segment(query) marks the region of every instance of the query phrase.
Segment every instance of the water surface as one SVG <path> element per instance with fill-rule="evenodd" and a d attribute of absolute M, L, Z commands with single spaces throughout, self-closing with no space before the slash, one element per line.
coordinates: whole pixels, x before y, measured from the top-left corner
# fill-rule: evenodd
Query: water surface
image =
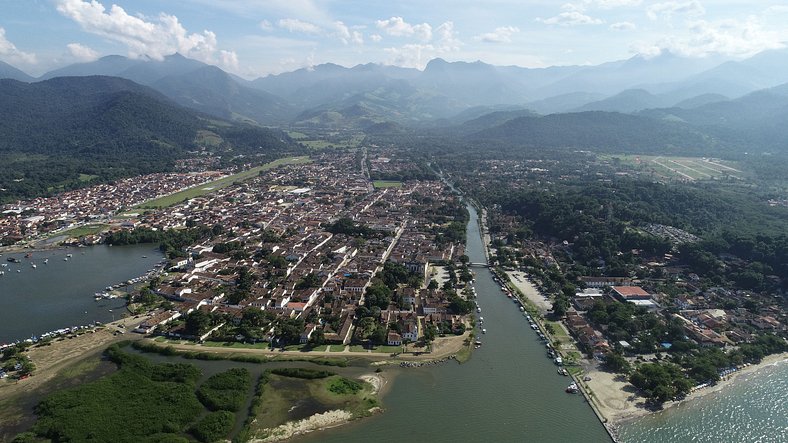
<path fill-rule="evenodd" d="M 69 248 L 32 252 L 29 258 L 22 253 L 4 254 L 0 258 L 0 262 L 8 266 L 0 268 L 6 273 L 0 277 L 0 343 L 23 339 L 61 328 L 88 324 L 95 321 L 107 322 L 120 317 L 125 311 L 125 302 L 123 298 L 95 301 L 93 295 L 108 286 L 126 281 L 144 274 L 163 258 L 155 244 L 116 247 L 101 245 L 83 248 Z M 22 263 L 11 263 L 6 260 L 10 257 L 19 259 Z"/>

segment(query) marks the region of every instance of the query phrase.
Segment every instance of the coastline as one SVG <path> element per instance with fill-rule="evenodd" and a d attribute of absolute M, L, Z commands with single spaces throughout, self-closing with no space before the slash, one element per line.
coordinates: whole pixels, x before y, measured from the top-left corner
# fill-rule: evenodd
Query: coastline
<path fill-rule="evenodd" d="M 759 363 L 746 366 L 720 380 L 717 384 L 697 390 L 689 394 L 682 400 L 666 402 L 660 410 L 646 408 L 645 399 L 637 394 L 635 389 L 619 375 L 602 371 L 595 367 L 587 371 L 592 380 L 582 383 L 583 388 L 588 390 L 592 399 L 591 403 L 598 411 L 605 426 L 610 428 L 614 435 L 619 427 L 641 417 L 660 412 L 684 403 L 693 401 L 731 386 L 740 378 L 747 376 L 767 367 L 788 362 L 788 353 L 768 355 Z"/>

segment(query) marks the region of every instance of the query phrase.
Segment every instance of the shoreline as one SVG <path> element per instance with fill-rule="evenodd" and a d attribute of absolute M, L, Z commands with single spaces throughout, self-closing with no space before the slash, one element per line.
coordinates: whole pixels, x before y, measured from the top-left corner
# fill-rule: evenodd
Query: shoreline
<path fill-rule="evenodd" d="M 739 378 L 748 376 L 765 368 L 788 362 L 788 352 L 766 356 L 760 363 L 746 366 L 722 379 L 714 385 L 694 391 L 681 400 L 665 402 L 660 410 L 655 410 L 648 408 L 645 403 L 645 399 L 637 394 L 635 389 L 627 382 L 621 380 L 619 374 L 613 374 L 602 371 L 595 367 L 587 372 L 592 380 L 582 383 L 583 390 L 588 389 L 592 398 L 590 402 L 593 408 L 597 410 L 604 426 L 611 428 L 611 433 L 616 434 L 619 428 L 639 418 L 665 411 L 684 403 L 693 401 L 723 390 L 730 386 L 734 385 Z"/>

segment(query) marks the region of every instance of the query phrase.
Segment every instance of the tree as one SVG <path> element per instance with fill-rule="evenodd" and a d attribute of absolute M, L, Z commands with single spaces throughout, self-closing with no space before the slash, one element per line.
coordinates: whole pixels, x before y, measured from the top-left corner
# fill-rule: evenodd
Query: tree
<path fill-rule="evenodd" d="M 391 301 L 392 291 L 388 286 L 377 281 L 367 288 L 365 296 L 365 305 L 370 306 L 368 307 L 376 306 L 382 309 L 387 309 Z"/>
<path fill-rule="evenodd" d="M 439 287 L 437 280 L 432 279 L 434 280 L 430 280 L 429 285 L 428 283 L 427 289 L 432 290 L 437 290 Z"/>
<path fill-rule="evenodd" d="M 565 316 L 568 309 L 570 305 L 569 300 L 565 295 L 561 294 L 555 297 L 552 308 L 553 313 L 557 318 L 561 318 Z"/>
<path fill-rule="evenodd" d="M 210 315 L 200 310 L 196 310 L 186 316 L 186 331 L 189 335 L 196 336 L 200 336 L 207 332 L 212 323 L 212 319 Z"/>
<path fill-rule="evenodd" d="M 610 352 L 604 356 L 604 366 L 606 369 L 617 373 L 628 374 L 632 371 L 632 367 L 628 360 L 619 353 L 615 352 Z"/>
<path fill-rule="evenodd" d="M 324 331 L 322 327 L 317 327 L 313 332 L 309 339 L 310 345 L 315 346 L 319 346 L 325 344 L 325 335 Z"/>

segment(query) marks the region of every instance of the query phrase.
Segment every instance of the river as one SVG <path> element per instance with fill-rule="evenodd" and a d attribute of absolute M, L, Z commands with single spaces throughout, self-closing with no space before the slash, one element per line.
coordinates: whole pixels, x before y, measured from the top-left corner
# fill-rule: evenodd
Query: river
<path fill-rule="evenodd" d="M 106 287 L 143 275 L 164 257 L 154 244 L 116 247 L 101 245 L 83 248 L 67 248 L 32 252 L 28 259 L 23 253 L 4 254 L 0 259 L 4 273 L 0 278 L 0 343 L 23 339 L 61 328 L 88 324 L 95 321 L 107 322 L 120 317 L 125 311 L 125 302 L 123 298 L 95 301 L 93 295 Z M 22 263 L 10 263 L 7 258 L 18 258 Z"/>
<path fill-rule="evenodd" d="M 383 400 L 385 413 L 343 426 L 298 438 L 297 442 L 352 442 L 387 441 L 474 442 L 479 441 L 502 442 L 545 441 L 556 442 L 610 442 L 609 437 L 582 396 L 567 394 L 563 390 L 572 380 L 557 373 L 557 367 L 547 358 L 545 344 L 541 342 L 515 304 L 502 293 L 488 269 L 475 267 L 476 277 L 475 286 L 487 333 L 478 336 L 483 343 L 467 363 L 460 365 L 452 362 L 436 367 L 391 369 L 393 386 Z M 469 205 L 470 219 L 467 234 L 467 254 L 472 262 L 486 262 L 476 212 Z"/>

